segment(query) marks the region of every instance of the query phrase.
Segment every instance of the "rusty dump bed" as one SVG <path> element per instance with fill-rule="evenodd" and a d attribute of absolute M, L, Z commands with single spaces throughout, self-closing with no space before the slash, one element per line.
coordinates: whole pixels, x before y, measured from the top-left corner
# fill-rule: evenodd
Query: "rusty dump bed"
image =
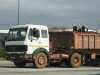
<path fill-rule="evenodd" d="M 54 48 L 57 49 L 63 49 L 68 48 L 68 49 L 74 45 L 73 41 L 74 43 L 73 38 L 74 36 L 72 32 L 50 32 L 49 35 L 50 33 L 49 37 L 50 35 L 50 47 L 54 49 Z"/>
<path fill-rule="evenodd" d="M 99 53 L 100 52 L 99 48 L 100 50 L 100 33 L 94 32 L 78 32 L 68 31 L 64 31 L 62 32 L 49 32 L 50 36 L 50 47 L 53 49 L 98 49 Z"/>

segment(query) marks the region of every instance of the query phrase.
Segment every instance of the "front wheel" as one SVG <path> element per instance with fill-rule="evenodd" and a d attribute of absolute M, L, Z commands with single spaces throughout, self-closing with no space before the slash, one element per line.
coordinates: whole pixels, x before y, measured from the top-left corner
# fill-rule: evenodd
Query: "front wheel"
<path fill-rule="evenodd" d="M 73 53 L 70 59 L 70 64 L 71 66 L 76 68 L 77 67 L 81 66 L 82 61 L 81 60 L 81 55 L 78 53 Z"/>
<path fill-rule="evenodd" d="M 34 61 L 35 67 L 39 68 L 43 68 L 47 66 L 48 64 L 48 59 L 47 54 L 43 52 L 40 52 L 36 54 L 35 57 Z"/>

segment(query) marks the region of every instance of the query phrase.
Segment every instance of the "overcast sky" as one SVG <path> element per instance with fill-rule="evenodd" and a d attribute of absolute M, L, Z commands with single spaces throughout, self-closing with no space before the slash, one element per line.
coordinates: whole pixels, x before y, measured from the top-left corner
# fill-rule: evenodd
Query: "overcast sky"
<path fill-rule="evenodd" d="M 50 26 L 48 27 L 61 26 L 71 26 L 73 24 L 86 24 L 90 26 L 90 27 L 95 29 L 96 28 L 100 28 L 100 0 L 20 0 L 20 24 L 29 24 L 27 23 L 36 24 L 41 24 L 45 25 L 43 24 Z M 17 24 L 17 10 L 18 6 L 17 1 L 19 0 L 0 0 L 0 29 L 7 29 L 10 25 L 11 24 Z"/>

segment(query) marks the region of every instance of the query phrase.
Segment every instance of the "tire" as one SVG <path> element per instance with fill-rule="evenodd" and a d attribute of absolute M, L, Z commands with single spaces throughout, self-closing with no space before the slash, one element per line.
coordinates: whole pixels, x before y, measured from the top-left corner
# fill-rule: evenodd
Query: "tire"
<path fill-rule="evenodd" d="M 24 62 L 14 61 L 14 65 L 17 67 L 21 68 L 25 67 L 26 63 Z"/>
<path fill-rule="evenodd" d="M 43 52 L 40 52 L 35 55 L 34 64 L 36 68 L 43 68 L 47 66 L 48 64 L 48 58 L 47 54 Z"/>
<path fill-rule="evenodd" d="M 72 67 L 76 68 L 81 66 L 82 62 L 81 59 L 81 55 L 78 53 L 73 53 L 70 59 L 70 63 L 71 67 Z"/>

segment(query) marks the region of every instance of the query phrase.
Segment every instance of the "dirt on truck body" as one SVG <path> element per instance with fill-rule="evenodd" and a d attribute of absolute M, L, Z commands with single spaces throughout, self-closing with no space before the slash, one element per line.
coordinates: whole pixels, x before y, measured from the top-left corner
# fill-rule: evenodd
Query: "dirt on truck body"
<path fill-rule="evenodd" d="M 49 32 L 50 40 L 50 50 L 51 48 L 50 57 L 50 62 L 54 64 L 61 63 L 64 61 L 64 63 L 65 61 L 67 65 L 68 64 L 73 67 L 78 67 L 83 64 L 89 64 L 96 65 L 95 61 L 96 62 L 100 62 L 98 61 L 100 58 L 100 33 L 94 32 L 90 32 L 83 30 L 74 30 L 72 31 L 53 31 Z"/>

